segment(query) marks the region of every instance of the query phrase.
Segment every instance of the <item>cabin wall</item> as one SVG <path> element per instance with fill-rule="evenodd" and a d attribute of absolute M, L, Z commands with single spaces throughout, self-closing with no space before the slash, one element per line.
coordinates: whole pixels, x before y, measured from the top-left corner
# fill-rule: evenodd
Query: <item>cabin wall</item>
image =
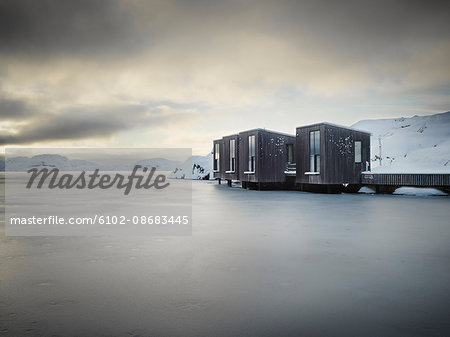
<path fill-rule="evenodd" d="M 325 162 L 324 181 L 325 184 L 361 184 L 361 172 L 366 170 L 366 162 L 370 162 L 370 135 L 366 133 L 337 127 L 328 125 L 324 125 Z M 356 164 L 355 160 L 355 141 L 361 141 L 361 162 Z"/>
<path fill-rule="evenodd" d="M 315 125 L 308 127 L 300 127 L 296 129 L 296 144 L 294 149 L 295 153 L 296 167 L 296 182 L 304 184 L 324 184 L 324 165 L 325 159 L 322 158 L 322 154 L 325 153 L 325 148 L 324 143 L 322 139 L 324 129 L 322 125 Z M 320 131 L 321 138 L 320 145 L 320 152 L 321 156 L 320 165 L 320 174 L 314 175 L 308 175 L 304 173 L 310 171 L 310 131 Z"/>
<path fill-rule="evenodd" d="M 366 170 L 366 162 L 370 162 L 370 134 L 326 124 L 319 124 L 317 125 L 297 128 L 296 135 L 296 165 L 297 169 L 296 178 L 296 183 L 309 184 L 361 184 L 361 172 Z M 309 157 L 310 151 L 309 135 L 311 131 L 316 131 L 320 130 L 320 174 L 312 175 L 304 174 L 310 171 L 310 161 Z M 361 141 L 361 163 L 355 163 L 355 150 L 354 141 Z"/>
<path fill-rule="evenodd" d="M 259 157 L 260 165 L 259 179 L 261 182 L 276 183 L 281 183 L 286 181 L 286 177 L 285 173 L 287 166 L 287 144 L 295 144 L 295 137 L 267 131 L 260 131 L 260 139 L 261 139 L 259 151 L 260 159 Z"/>
<path fill-rule="evenodd" d="M 259 132 L 260 131 L 256 130 L 240 132 L 238 137 L 239 149 L 239 164 L 238 168 L 239 174 L 239 180 L 246 182 L 258 182 L 260 162 L 258 161 L 260 156 L 258 150 L 260 147 Z M 255 135 L 256 151 L 256 168 L 255 173 L 251 174 L 245 172 L 249 171 L 249 162 L 248 158 L 249 152 L 249 148 L 248 137 L 251 135 Z"/>
<path fill-rule="evenodd" d="M 286 179 L 285 174 L 287 163 L 287 144 L 293 144 L 295 149 L 295 137 L 264 130 L 252 130 L 239 133 L 239 177 L 241 181 L 260 183 L 284 183 Z M 256 136 L 256 168 L 254 174 L 245 173 L 249 168 L 248 152 L 249 150 L 248 138 L 251 134 Z"/>
<path fill-rule="evenodd" d="M 220 171 L 224 173 L 223 174 L 222 178 L 229 180 L 239 180 L 239 150 L 240 146 L 239 145 L 239 135 L 232 135 L 223 137 L 223 170 Z M 230 140 L 235 139 L 235 168 L 234 172 L 230 172 Z"/>

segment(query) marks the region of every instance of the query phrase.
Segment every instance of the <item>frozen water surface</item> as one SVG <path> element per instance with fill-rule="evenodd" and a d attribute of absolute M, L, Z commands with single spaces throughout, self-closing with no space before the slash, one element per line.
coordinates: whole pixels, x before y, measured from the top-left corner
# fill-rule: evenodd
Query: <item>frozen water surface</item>
<path fill-rule="evenodd" d="M 208 182 L 193 182 L 193 235 L 188 237 L 86 237 L 0 237 L 0 335 L 23 336 L 355 336 L 450 336 L 450 199 L 446 197 L 424 197 L 377 195 L 325 195 L 286 191 L 248 191 Z"/>

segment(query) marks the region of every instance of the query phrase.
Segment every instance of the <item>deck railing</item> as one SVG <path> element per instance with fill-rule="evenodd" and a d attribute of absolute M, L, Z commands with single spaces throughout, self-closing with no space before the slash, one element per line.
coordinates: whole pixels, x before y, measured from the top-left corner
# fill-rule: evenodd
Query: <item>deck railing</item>
<path fill-rule="evenodd" d="M 296 163 L 287 163 L 285 171 L 285 174 L 290 175 L 295 175 L 296 173 Z"/>

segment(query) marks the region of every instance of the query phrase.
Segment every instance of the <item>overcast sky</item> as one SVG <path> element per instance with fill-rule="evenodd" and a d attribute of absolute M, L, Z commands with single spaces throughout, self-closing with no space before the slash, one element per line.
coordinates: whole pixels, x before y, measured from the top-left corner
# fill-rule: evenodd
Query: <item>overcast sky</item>
<path fill-rule="evenodd" d="M 296 126 L 323 121 L 350 125 L 362 119 L 431 114 L 450 110 L 450 1 L 363 1 L 182 1 L 34 1 L 0 1 L 0 146 L 192 147 L 195 154 L 205 154 L 211 150 L 213 139 L 250 128 L 260 127 L 293 133 Z"/>

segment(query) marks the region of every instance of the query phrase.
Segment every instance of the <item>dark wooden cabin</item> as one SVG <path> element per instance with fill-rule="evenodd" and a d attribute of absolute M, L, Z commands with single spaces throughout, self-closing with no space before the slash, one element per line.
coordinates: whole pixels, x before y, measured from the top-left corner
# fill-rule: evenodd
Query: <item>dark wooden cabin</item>
<path fill-rule="evenodd" d="M 263 129 L 254 129 L 239 133 L 239 178 L 244 188 L 286 188 L 286 176 L 285 172 L 289 161 L 294 162 L 294 156 L 295 136 Z"/>
<path fill-rule="evenodd" d="M 361 184 L 361 172 L 370 170 L 370 133 L 327 123 L 320 123 L 296 128 L 296 144 L 295 148 L 296 166 L 296 182 L 301 190 L 308 190 L 328 192 L 340 192 L 344 186 L 349 191 L 357 190 Z"/>

